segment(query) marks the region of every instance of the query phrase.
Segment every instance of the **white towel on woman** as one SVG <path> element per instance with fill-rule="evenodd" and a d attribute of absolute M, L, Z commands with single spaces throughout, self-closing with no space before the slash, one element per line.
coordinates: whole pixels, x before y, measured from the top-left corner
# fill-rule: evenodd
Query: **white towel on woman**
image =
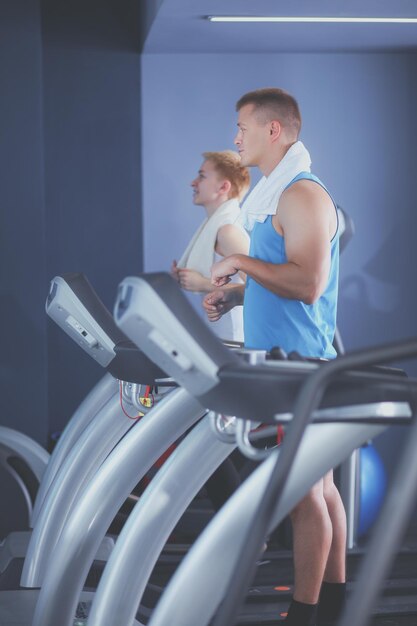
<path fill-rule="evenodd" d="M 210 278 L 210 270 L 213 263 L 217 236 L 218 231 L 223 225 L 235 223 L 240 213 L 240 207 L 237 199 L 231 199 L 222 204 L 210 217 L 205 219 L 195 233 L 183 254 L 177 264 L 178 268 L 186 268 L 195 270 L 201 273 L 204 277 Z"/>
<path fill-rule="evenodd" d="M 249 233 L 253 228 L 255 222 L 264 222 L 269 215 L 275 215 L 279 200 L 282 193 L 288 184 L 300 173 L 306 171 L 310 172 L 311 161 L 309 153 L 301 141 L 297 141 L 287 152 L 284 157 L 268 177 L 263 177 L 257 184 L 251 192 L 242 206 L 240 213 L 239 221 Z"/>

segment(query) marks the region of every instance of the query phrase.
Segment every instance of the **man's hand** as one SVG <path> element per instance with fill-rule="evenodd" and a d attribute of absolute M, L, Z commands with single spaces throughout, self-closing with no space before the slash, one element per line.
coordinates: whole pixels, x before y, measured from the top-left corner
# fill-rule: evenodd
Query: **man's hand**
<path fill-rule="evenodd" d="M 189 269 L 177 269 L 178 281 L 181 287 L 184 289 L 195 292 L 205 292 L 209 291 L 212 287 L 209 279 L 203 276 L 202 274 L 195 270 Z"/>
<path fill-rule="evenodd" d="M 218 321 L 223 315 L 231 310 L 235 306 L 243 304 L 244 290 L 244 285 L 237 285 L 232 287 L 221 290 L 215 290 L 206 295 L 203 301 L 203 306 L 206 312 L 208 319 L 212 322 Z"/>
<path fill-rule="evenodd" d="M 225 259 L 214 264 L 211 269 L 211 281 L 213 285 L 220 287 L 225 285 L 230 282 L 232 276 L 236 274 L 239 269 L 237 265 L 239 255 L 233 255 L 225 258 Z"/>
<path fill-rule="evenodd" d="M 175 260 L 174 259 L 171 265 L 170 272 L 173 278 L 179 282 L 179 270 L 177 266 L 177 261 Z"/>

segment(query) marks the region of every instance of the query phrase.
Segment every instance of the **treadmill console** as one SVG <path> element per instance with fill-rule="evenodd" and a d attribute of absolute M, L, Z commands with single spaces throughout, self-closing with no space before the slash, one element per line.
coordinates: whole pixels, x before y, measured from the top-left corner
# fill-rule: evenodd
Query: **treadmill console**
<path fill-rule="evenodd" d="M 115 342 L 106 333 L 82 301 L 76 291 L 64 277 L 58 276 L 51 281 L 50 289 L 46 303 L 46 312 L 62 329 L 68 335 L 102 366 L 106 368 L 115 356 L 114 348 Z"/>

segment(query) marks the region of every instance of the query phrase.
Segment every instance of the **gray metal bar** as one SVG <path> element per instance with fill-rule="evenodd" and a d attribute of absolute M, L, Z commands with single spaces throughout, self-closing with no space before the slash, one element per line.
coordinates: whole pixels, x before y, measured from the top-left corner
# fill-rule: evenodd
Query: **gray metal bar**
<path fill-rule="evenodd" d="M 0 426 L 0 466 L 11 476 L 24 499 L 26 506 L 24 521 L 24 525 L 30 525 L 34 502 L 34 494 L 30 484 L 26 476 L 19 471 L 15 466 L 14 461 L 19 458 L 27 468 L 31 476 L 34 480 L 33 488 L 39 485 L 48 463 L 50 456 L 48 452 L 38 443 L 30 437 L 19 431 L 6 427 Z M 4 542 L 0 540 L 0 555 L 4 553 L 5 547 Z M 8 542 L 8 537 L 4 540 Z M 10 507 L 10 501 L 7 506 Z"/>
<path fill-rule="evenodd" d="M 356 545 L 357 539 L 358 509 L 358 504 L 360 469 L 360 450 L 355 450 L 341 466 L 340 473 L 340 481 L 339 490 L 346 511 L 347 529 L 347 549 L 351 549 Z"/>
<path fill-rule="evenodd" d="M 75 412 L 65 428 L 58 441 L 51 456 L 38 491 L 31 519 L 31 528 L 35 524 L 47 493 L 59 468 L 78 439 L 81 434 L 97 413 L 110 399 L 117 392 L 118 386 L 118 381 L 114 379 L 108 372 L 95 386 L 86 397 Z"/>
<path fill-rule="evenodd" d="M 232 575 L 248 531 L 256 515 L 263 493 L 267 486 L 279 451 L 277 451 L 258 468 L 251 475 L 219 512 L 199 537 L 176 571 L 155 610 L 148 626 L 207 626 L 221 601 L 227 585 Z M 321 477 L 365 441 L 384 431 L 384 426 L 346 424 L 309 425 L 305 433 L 268 531 L 274 528 Z"/>
<path fill-rule="evenodd" d="M 32 533 L 21 577 L 21 586 L 26 587 L 40 587 L 51 558 L 55 558 L 54 549 L 66 520 L 75 503 L 77 497 L 111 451 L 135 422 L 125 416 L 120 406 L 117 393 L 110 400 L 87 426 L 63 462 L 48 492 Z"/>
<path fill-rule="evenodd" d="M 47 570 L 39 597 L 32 626 L 72 626 L 72 621 L 78 598 L 100 542 L 121 505 L 143 475 L 173 441 L 177 440 L 184 432 L 204 414 L 202 406 L 183 389 L 177 389 L 169 394 L 128 433 L 112 452 L 80 495 L 78 503 L 67 520 Z"/>
<path fill-rule="evenodd" d="M 117 624 L 130 625 L 133 621 L 148 581 L 158 557 L 170 534 L 188 505 L 217 467 L 234 450 L 235 446 L 221 442 L 212 435 L 210 421 L 207 415 L 182 442 L 157 474 L 132 512 L 121 533 L 103 574 L 94 599 L 88 622 L 88 626 L 113 626 Z"/>
<path fill-rule="evenodd" d="M 30 437 L 19 431 L 4 426 L 0 426 L 0 446 L 4 446 L 8 452 L 13 453 L 23 459 L 36 477 L 39 482 L 41 481 L 50 458 L 49 453 L 38 443 Z"/>
<path fill-rule="evenodd" d="M 390 567 L 399 547 L 415 506 L 417 494 L 417 421 L 410 430 L 406 445 L 400 456 L 399 464 L 382 509 L 380 516 L 372 533 L 372 538 L 368 547 L 367 555 L 361 567 L 354 591 L 339 626 L 365 626 L 376 603 L 384 581 L 389 572 Z"/>

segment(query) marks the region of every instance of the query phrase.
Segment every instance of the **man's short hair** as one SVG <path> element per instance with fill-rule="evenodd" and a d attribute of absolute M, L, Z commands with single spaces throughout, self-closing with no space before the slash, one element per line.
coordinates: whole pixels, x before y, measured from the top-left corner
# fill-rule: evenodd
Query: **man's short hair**
<path fill-rule="evenodd" d="M 298 138 L 302 123 L 301 116 L 298 104 L 294 97 L 282 89 L 276 88 L 263 88 L 244 94 L 238 101 L 236 105 L 236 111 L 238 111 L 244 106 L 250 104 L 254 106 L 254 111 L 260 123 L 267 123 L 275 119 L 279 121 L 284 127 L 292 132 Z"/>
<path fill-rule="evenodd" d="M 249 170 L 245 167 L 241 165 L 241 160 L 239 154 L 230 150 L 216 152 L 204 152 L 203 155 L 206 161 L 210 161 L 217 172 L 231 183 L 231 188 L 229 194 L 229 198 L 238 198 L 240 201 L 248 191 L 250 184 L 250 177 Z"/>

